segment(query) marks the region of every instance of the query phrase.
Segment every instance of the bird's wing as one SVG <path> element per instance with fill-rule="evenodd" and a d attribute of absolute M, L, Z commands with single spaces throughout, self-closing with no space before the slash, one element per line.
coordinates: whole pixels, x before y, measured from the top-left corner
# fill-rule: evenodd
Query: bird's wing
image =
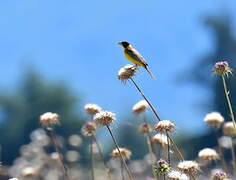
<path fill-rule="evenodd" d="M 146 66 L 148 65 L 144 58 L 142 56 L 136 49 L 132 48 L 133 49 L 126 49 L 125 51 L 129 56 L 135 60 L 136 60 Z"/>

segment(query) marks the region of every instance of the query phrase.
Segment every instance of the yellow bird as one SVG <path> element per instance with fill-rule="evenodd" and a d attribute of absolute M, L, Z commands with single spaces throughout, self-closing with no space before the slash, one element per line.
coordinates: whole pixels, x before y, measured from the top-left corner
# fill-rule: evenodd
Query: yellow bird
<path fill-rule="evenodd" d="M 127 59 L 131 62 L 135 64 L 136 66 L 140 66 L 146 69 L 147 71 L 153 79 L 156 79 L 154 75 L 151 71 L 147 63 L 140 53 L 134 48 L 131 45 L 131 44 L 125 41 L 124 41 L 117 43 L 120 44 L 124 49 L 124 54 Z"/>

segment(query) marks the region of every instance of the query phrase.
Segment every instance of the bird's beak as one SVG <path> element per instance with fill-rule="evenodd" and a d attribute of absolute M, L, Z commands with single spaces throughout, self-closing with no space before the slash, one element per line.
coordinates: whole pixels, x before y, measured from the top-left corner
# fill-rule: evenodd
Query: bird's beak
<path fill-rule="evenodd" d="M 117 43 L 122 46 L 122 42 Z"/>

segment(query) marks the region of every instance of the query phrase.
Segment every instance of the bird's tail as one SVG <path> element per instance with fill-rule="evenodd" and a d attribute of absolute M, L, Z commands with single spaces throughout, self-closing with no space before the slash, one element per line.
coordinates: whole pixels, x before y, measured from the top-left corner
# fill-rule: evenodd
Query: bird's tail
<path fill-rule="evenodd" d="M 155 80 L 156 78 L 154 74 L 152 72 L 148 66 L 145 67 L 145 68 L 152 78 L 153 79 Z"/>

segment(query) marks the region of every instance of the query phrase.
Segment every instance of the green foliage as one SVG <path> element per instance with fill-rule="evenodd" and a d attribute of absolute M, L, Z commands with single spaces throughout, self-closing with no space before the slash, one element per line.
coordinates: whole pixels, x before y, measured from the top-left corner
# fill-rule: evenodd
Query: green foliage
<path fill-rule="evenodd" d="M 23 81 L 13 95 L 4 95 L 7 93 L 1 92 L 0 99 L 0 106 L 2 114 L 3 119 L 1 123 L 0 130 L 1 133 L 0 140 L 2 148 L 2 158 L 3 162 L 8 164 L 12 162 L 13 159 L 17 157 L 20 146 L 29 142 L 29 136 L 31 132 L 35 129 L 40 127 L 39 120 L 40 115 L 46 112 L 54 112 L 60 115 L 61 126 L 57 128 L 57 132 L 65 138 L 73 133 L 79 133 L 80 128 L 83 122 L 83 120 L 78 115 L 77 97 L 66 87 L 62 84 L 53 84 L 45 81 L 41 79 L 39 75 L 33 72 L 28 72 L 25 77 Z"/>

